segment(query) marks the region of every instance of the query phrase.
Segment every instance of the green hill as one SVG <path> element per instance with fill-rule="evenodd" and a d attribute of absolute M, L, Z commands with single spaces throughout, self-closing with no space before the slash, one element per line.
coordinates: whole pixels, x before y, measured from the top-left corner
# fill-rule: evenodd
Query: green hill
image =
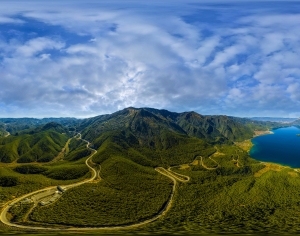
<path fill-rule="evenodd" d="M 124 231 L 120 228 L 112 233 L 181 233 L 249 233 L 268 233 L 299 232 L 298 207 L 300 199 L 297 189 L 300 185 L 299 172 L 291 168 L 268 163 L 262 163 L 251 158 L 248 152 L 235 145 L 235 141 L 241 141 L 253 137 L 254 130 L 262 130 L 283 125 L 275 122 L 254 121 L 249 119 L 225 116 L 206 116 L 193 112 L 178 113 L 150 108 L 134 108 L 130 107 L 114 113 L 62 124 L 53 121 L 21 129 L 9 136 L 0 138 L 0 161 L 5 162 L 17 162 L 12 164 L 0 163 L 0 204 L 4 205 L 8 200 L 47 186 L 62 185 L 87 180 L 92 174 L 85 162 L 88 156 L 93 155 L 88 161 L 97 173 L 97 178 L 74 188 L 70 188 L 54 203 L 47 205 L 38 204 L 26 215 L 32 205 L 17 205 L 10 208 L 9 216 L 12 220 L 22 224 L 60 228 L 69 227 L 124 226 L 144 222 L 150 219 L 156 219 L 137 228 L 131 228 Z M 175 180 L 162 174 L 163 167 Z M 82 140 L 77 132 L 81 132 Z M 27 124 L 23 119 L 22 124 Z"/>
<path fill-rule="evenodd" d="M 165 110 L 159 110 L 151 108 L 126 108 L 126 109 L 116 112 L 110 115 L 104 115 L 84 120 L 78 127 L 78 130 L 83 130 L 83 136 L 90 140 L 93 140 L 101 134 L 108 131 L 128 129 L 136 136 L 141 144 L 151 141 L 152 137 L 161 135 L 165 131 L 171 132 L 183 135 L 205 139 L 210 142 L 226 142 L 239 141 L 253 137 L 253 131 L 258 125 L 247 125 L 245 120 L 253 124 L 254 121 L 245 119 L 242 121 L 233 117 L 223 116 L 204 116 L 194 112 L 190 112 L 178 113 Z"/>
<path fill-rule="evenodd" d="M 45 118 L 41 119 L 31 118 L 0 118 L 0 133 L 1 131 L 1 124 L 4 125 L 5 123 L 5 129 L 13 135 L 23 133 L 28 133 L 36 129 L 37 128 L 45 125 L 52 122 L 59 124 L 67 128 L 71 128 L 71 129 L 77 125 L 77 124 L 82 121 L 80 119 L 72 118 Z"/>
<path fill-rule="evenodd" d="M 8 163 L 11 162 L 16 161 L 20 163 L 37 162 L 47 162 L 52 160 L 61 150 L 65 144 L 68 138 L 66 134 L 62 134 L 61 131 L 66 132 L 65 128 L 58 124 L 50 123 L 36 129 L 29 134 L 11 135 L 5 138 L 0 138 L 0 161 Z"/>

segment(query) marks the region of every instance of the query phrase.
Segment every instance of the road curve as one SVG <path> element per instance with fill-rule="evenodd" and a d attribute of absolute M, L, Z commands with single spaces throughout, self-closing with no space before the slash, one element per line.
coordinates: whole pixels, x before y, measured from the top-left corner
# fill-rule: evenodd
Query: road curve
<path fill-rule="evenodd" d="M 134 228 L 142 226 L 155 221 L 165 215 L 170 209 L 172 205 L 175 192 L 177 184 L 177 180 L 181 182 L 187 182 L 191 179 L 187 176 L 181 175 L 177 173 L 173 174 L 168 171 L 162 167 L 158 167 L 154 169 L 161 174 L 171 179 L 173 183 L 172 191 L 163 209 L 150 219 L 141 222 L 123 226 L 117 226 L 95 227 L 75 227 L 61 228 L 36 226 L 22 225 L 12 223 L 5 217 L 9 209 L 11 204 L 14 204 L 34 194 L 49 190 L 56 188 L 55 186 L 48 187 L 46 188 L 29 193 L 18 198 L 5 204 L 1 212 L 0 219 L 3 223 L 9 226 L 24 229 L 36 230 L 63 231 L 61 230 L 70 231 L 82 231 L 105 230 L 118 230 Z M 94 153 L 87 159 L 85 163 L 92 172 L 93 174 L 91 178 L 77 183 L 63 186 L 64 188 L 68 189 L 93 181 L 97 176 L 97 172 L 94 168 L 90 166 L 88 162 L 97 151 L 89 147 L 90 143 L 89 141 L 82 139 L 83 141 L 87 143 L 86 147 L 94 151 Z M 179 175 L 188 179 L 183 180 L 175 175 Z M 79 135 L 79 139 L 81 139 L 81 134 L 79 133 L 75 136 Z"/>
<path fill-rule="evenodd" d="M 210 159 L 217 164 L 217 167 L 208 167 L 204 164 L 203 159 L 202 155 L 201 157 L 200 155 L 201 159 L 201 162 L 200 162 L 202 166 L 203 167 L 208 170 L 214 170 L 218 168 L 220 166 L 219 163 L 218 163 L 214 160 L 209 157 L 209 159 Z"/>
<path fill-rule="evenodd" d="M 189 181 L 190 181 L 190 177 L 185 175 L 183 175 L 171 170 L 172 167 L 169 167 L 168 170 L 169 174 L 175 178 L 177 180 L 181 182 L 185 183 Z"/>
<path fill-rule="evenodd" d="M 8 220 L 6 216 L 8 211 L 12 205 L 22 200 L 38 193 L 39 193 L 50 190 L 56 189 L 56 186 L 50 186 L 24 195 L 20 197 L 6 203 L 3 207 L 1 211 L 0 218 L 1 222 L 9 226 L 14 227 L 26 229 L 37 229 L 46 230 L 49 228 L 42 227 L 36 226 L 38 227 L 26 226 L 13 223 L 12 223 Z M 95 169 L 90 166 L 88 162 L 97 152 L 96 150 L 89 147 L 90 143 L 87 140 L 81 139 L 88 144 L 85 146 L 93 151 L 93 152 L 90 156 L 90 157 L 86 159 L 85 163 L 92 172 L 93 173 L 91 177 L 91 178 L 72 184 L 63 186 L 65 189 L 69 189 L 92 181 L 97 177 L 97 173 Z M 80 140 L 81 138 L 81 133 L 79 138 Z M 54 228 L 50 229 L 53 230 L 53 229 Z"/>

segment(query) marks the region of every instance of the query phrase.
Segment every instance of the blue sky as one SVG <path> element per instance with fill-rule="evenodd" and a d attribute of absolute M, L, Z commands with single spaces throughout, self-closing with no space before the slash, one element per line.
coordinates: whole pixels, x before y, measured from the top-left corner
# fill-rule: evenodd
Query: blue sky
<path fill-rule="evenodd" d="M 201 114 L 221 114 L 244 117 L 258 116 L 293 117 L 300 117 L 300 1 L 216 1 L 176 0 L 154 1 L 107 1 L 86 0 L 34 1 L 1 0 L 0 13 L 0 117 L 89 117 L 113 112 L 130 106 L 139 107 L 151 107 L 180 112 L 193 110 Z"/>

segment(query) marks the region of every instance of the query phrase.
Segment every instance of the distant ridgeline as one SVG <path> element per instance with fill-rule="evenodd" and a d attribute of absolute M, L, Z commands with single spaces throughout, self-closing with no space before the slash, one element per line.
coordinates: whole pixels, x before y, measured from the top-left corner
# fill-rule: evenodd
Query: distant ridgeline
<path fill-rule="evenodd" d="M 188 137 L 196 137 L 213 143 L 214 142 L 220 143 L 224 142 L 241 141 L 252 137 L 254 133 L 254 130 L 265 130 L 276 127 L 285 126 L 277 122 L 263 121 L 257 121 L 245 118 L 232 117 L 221 115 L 201 115 L 195 112 L 189 112 L 177 113 L 164 110 L 159 110 L 151 108 L 126 108 L 126 109 L 116 112 L 110 115 L 104 115 L 82 120 L 83 121 L 79 123 L 78 130 L 83 130 L 83 134 L 87 139 L 94 140 L 107 131 L 117 131 L 115 130 L 129 131 L 138 138 L 139 143 L 143 143 L 148 142 L 149 147 L 150 146 L 155 144 L 152 139 L 156 136 L 160 136 L 160 134 L 168 132 L 179 134 Z"/>
<path fill-rule="evenodd" d="M 277 122 L 290 123 L 294 122 L 298 120 L 297 118 L 290 118 L 274 117 L 252 117 L 249 119 L 259 121 L 268 121 Z"/>
<path fill-rule="evenodd" d="M 241 141 L 252 138 L 255 130 L 265 130 L 285 125 L 275 122 L 255 121 L 244 118 L 231 117 L 222 115 L 201 115 L 195 112 L 188 112 L 178 113 L 165 110 L 159 110 L 151 108 L 134 108 L 130 107 L 108 115 L 103 115 L 83 120 L 77 124 L 76 129 L 81 131 L 83 137 L 93 143 L 93 147 L 99 151 L 93 158 L 95 162 L 100 163 L 112 156 L 120 155 L 124 154 L 139 164 L 151 166 L 164 165 L 171 165 L 185 163 L 199 155 L 208 156 L 215 151 L 212 145 L 221 144 L 232 144 L 236 141 Z"/>

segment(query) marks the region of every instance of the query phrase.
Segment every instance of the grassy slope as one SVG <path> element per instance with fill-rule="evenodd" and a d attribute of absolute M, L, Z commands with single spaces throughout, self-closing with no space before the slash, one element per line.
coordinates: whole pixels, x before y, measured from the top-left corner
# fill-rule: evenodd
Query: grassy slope
<path fill-rule="evenodd" d="M 218 151 L 224 155 L 217 155 L 213 158 L 223 167 L 213 170 L 206 170 L 199 165 L 191 165 L 188 169 L 184 170 L 173 168 L 178 172 L 190 176 L 192 180 L 185 184 L 180 184 L 175 196 L 174 204 L 166 216 L 159 220 L 136 230 L 144 232 L 158 231 L 163 232 L 175 232 L 182 231 L 214 233 L 226 232 L 235 233 L 267 232 L 272 233 L 295 232 L 299 231 L 299 213 L 300 197 L 296 190 L 300 187 L 300 174 L 289 168 L 284 168 L 280 171 L 268 171 L 258 177 L 254 177 L 254 173 L 265 167 L 258 162 L 249 158 L 246 152 L 234 146 L 218 146 Z M 106 159 L 102 164 L 102 182 L 90 184 L 76 188 L 66 193 L 61 200 L 53 205 L 39 208 L 34 212 L 33 219 L 42 222 L 58 223 L 76 225 L 116 225 L 132 223 L 151 216 L 158 210 L 170 193 L 170 182 L 164 177 L 159 175 L 150 168 L 139 165 L 123 157 L 117 156 Z M 236 155 L 236 153 L 240 154 L 240 161 L 243 167 L 238 167 L 231 161 L 232 155 Z M 86 217 L 81 217 L 82 213 Z"/>
<path fill-rule="evenodd" d="M 63 196 L 60 201 L 50 206 L 42 207 L 37 208 L 33 213 L 31 219 L 36 221 L 43 222 L 84 226 L 95 226 L 122 225 L 137 222 L 155 215 L 163 206 L 167 200 L 171 191 L 171 182 L 165 177 L 159 174 L 151 168 L 141 166 L 127 159 L 120 157 L 113 157 L 103 162 L 101 168 L 101 177 L 104 179 L 98 183 L 87 184 L 66 192 Z"/>
<path fill-rule="evenodd" d="M 5 176 L 6 177 L 11 177 L 17 180 L 17 184 L 15 186 L 9 187 L 4 187 L 0 186 L 0 204 L 1 204 L 9 200 L 22 195 L 26 193 L 31 192 L 38 189 L 49 186 L 53 186 L 61 184 L 66 184 L 70 183 L 77 182 L 81 179 L 85 178 L 88 176 L 81 177 L 80 179 L 64 180 L 57 180 L 49 178 L 41 174 L 21 174 L 15 171 L 13 171 L 11 167 L 0 167 L 0 178 Z"/>
<path fill-rule="evenodd" d="M 54 131 L 49 130 L 31 134 L 26 134 L 18 136 L 10 136 L 6 138 L 0 138 L 0 161 L 7 163 L 12 162 L 16 160 L 21 163 L 26 162 L 35 162 L 33 161 L 44 162 L 51 161 L 61 150 L 68 139 L 67 136 Z"/>
<path fill-rule="evenodd" d="M 272 233 L 295 232 L 299 231 L 299 216 L 300 195 L 296 192 L 300 187 L 300 181 L 299 174 L 291 169 L 285 167 L 280 171 L 268 171 L 258 177 L 254 177 L 254 173 L 265 167 L 257 161 L 250 159 L 246 152 L 235 146 L 219 146 L 215 147 L 220 153 L 212 156 L 222 167 L 215 170 L 205 170 L 199 163 L 184 170 L 173 168 L 178 172 L 190 176 L 192 180 L 185 184 L 179 184 L 175 197 L 174 204 L 166 216 L 159 220 L 136 230 L 144 232 L 159 231 L 177 232 L 182 231 L 214 233 L 226 232 L 231 233 L 271 232 Z M 33 220 L 78 225 L 112 225 L 125 224 L 138 221 L 151 216 L 157 212 L 170 193 L 170 182 L 165 177 L 158 174 L 151 168 L 139 165 L 118 155 L 103 160 L 101 175 L 103 179 L 100 183 L 87 184 L 69 191 L 56 203 L 50 206 L 38 208 L 34 213 Z M 232 160 L 232 156 L 239 155 L 240 164 L 244 167 L 237 167 Z M 24 175 L 26 178 L 33 175 Z"/>
<path fill-rule="evenodd" d="M 189 137 L 171 132 L 166 132 L 158 139 L 152 141 L 155 145 L 153 148 L 146 145 L 139 145 L 137 138 L 128 130 L 126 131 L 116 131 L 106 132 L 96 139 L 94 143 L 95 148 L 99 147 L 98 152 L 93 158 L 93 161 L 100 164 L 105 160 L 116 155 L 121 155 L 141 165 L 154 167 L 159 166 L 165 166 L 176 165 L 189 162 L 192 162 L 197 155 L 209 156 L 211 154 L 216 151 L 213 147 L 203 140 L 196 138 Z"/>
<path fill-rule="evenodd" d="M 101 135 L 94 137 L 94 147 L 98 149 L 98 153 L 94 156 L 93 161 L 101 164 L 103 180 L 99 183 L 87 184 L 69 191 L 56 203 L 50 206 L 37 208 L 32 217 L 36 221 L 77 225 L 115 225 L 126 224 L 139 221 L 156 213 L 166 200 L 169 195 L 171 187 L 169 179 L 156 173 L 152 167 L 176 165 L 187 163 L 197 160 L 197 164 L 188 166 L 186 170 L 176 169 L 180 173 L 191 176 L 191 181 L 185 184 L 180 183 L 175 196 L 175 201 L 169 213 L 158 221 L 136 230 L 147 231 L 168 231 L 177 232 L 181 230 L 195 232 L 218 233 L 222 232 L 237 233 L 264 232 L 297 232 L 299 228 L 299 217 L 298 208 L 300 204 L 300 197 L 296 190 L 300 187 L 299 174 L 291 169 L 286 168 L 279 171 L 271 171 L 263 172 L 258 178 L 255 174 L 265 166 L 250 158 L 246 152 L 236 146 L 220 145 L 212 146 L 202 140 L 189 137 L 163 129 L 156 129 L 151 116 L 151 125 L 142 132 L 133 133 L 130 129 L 118 131 L 108 131 L 102 130 Z M 1 188 L 0 195 L 6 199 L 10 195 L 20 195 L 51 183 L 59 184 L 68 182 L 53 180 L 45 177 L 46 173 L 53 178 L 66 176 L 66 169 L 75 178 L 77 173 L 81 171 L 83 178 L 88 177 L 84 169 L 84 160 L 82 156 L 86 150 L 83 143 L 73 139 L 64 161 L 43 165 L 48 169 L 37 175 L 28 174 L 22 175 L 13 171 L 9 167 L 0 169 L 0 175 L 13 177 L 17 178 L 18 186 Z M 200 155 L 207 167 L 216 167 L 215 161 L 221 166 L 214 170 L 207 170 L 200 163 Z M 139 130 L 145 126 L 136 123 L 135 130 Z M 154 133 L 159 131 L 159 138 Z"/>
<path fill-rule="evenodd" d="M 76 145 L 79 145 L 79 148 L 85 147 L 85 143 L 80 140 L 71 139 L 69 152 L 65 158 L 68 159 L 70 153 L 75 160 L 70 161 L 68 160 L 62 160 L 58 162 L 43 163 L 25 164 L 14 163 L 12 164 L 0 164 L 0 205 L 6 201 L 15 197 L 17 197 L 29 192 L 48 186 L 77 182 L 90 176 L 89 170 L 85 164 L 85 160 L 88 155 L 83 157 L 81 152 L 80 157 L 72 152 L 76 149 Z M 8 177 L 11 181 L 7 181 Z M 14 185 L 9 187 L 8 185 Z"/>
<path fill-rule="evenodd" d="M 279 172 L 270 171 L 257 178 L 251 173 L 243 175 L 239 174 L 222 175 L 216 171 L 206 171 L 185 171 L 184 174 L 189 174 L 192 178 L 192 182 L 180 186 L 174 206 L 164 220 L 146 228 L 146 230 L 160 230 L 177 231 L 181 230 L 211 233 L 247 233 L 256 232 L 283 233 L 287 232 L 294 233 L 299 231 L 300 216 L 299 211 L 300 197 L 296 190 L 300 187 L 300 179 L 298 174 L 294 177 L 290 176 L 289 170 L 283 170 Z"/>

